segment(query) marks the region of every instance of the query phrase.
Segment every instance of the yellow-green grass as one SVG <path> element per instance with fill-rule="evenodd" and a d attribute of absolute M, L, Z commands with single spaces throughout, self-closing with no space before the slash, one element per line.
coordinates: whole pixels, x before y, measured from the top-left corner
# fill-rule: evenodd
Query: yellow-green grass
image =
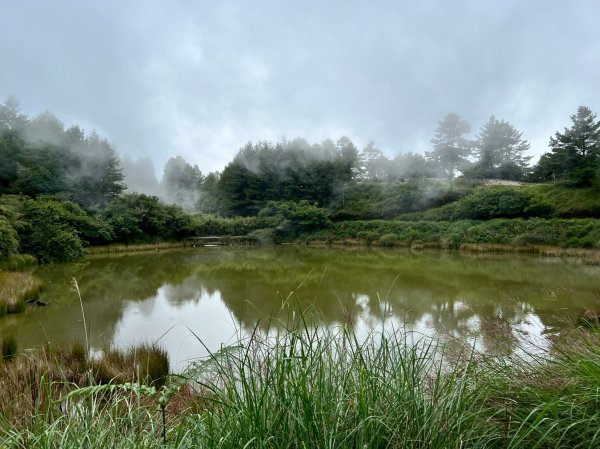
<path fill-rule="evenodd" d="M 43 282 L 29 272 L 0 272 L 0 317 L 8 313 L 19 313 L 25 310 L 27 300 L 37 298 L 43 289 Z"/>

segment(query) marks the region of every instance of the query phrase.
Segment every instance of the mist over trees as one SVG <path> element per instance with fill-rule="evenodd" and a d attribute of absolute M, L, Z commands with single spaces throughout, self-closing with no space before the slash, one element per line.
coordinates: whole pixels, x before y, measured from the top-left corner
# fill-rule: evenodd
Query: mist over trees
<path fill-rule="evenodd" d="M 330 209 L 344 207 L 351 185 L 413 183 L 432 178 L 448 179 L 460 177 L 472 180 L 498 179 L 520 181 L 541 181 L 553 179 L 571 180 L 589 184 L 596 176 L 595 157 L 586 149 L 573 149 L 573 144 L 566 141 L 574 133 L 587 133 L 592 140 L 597 132 L 595 115 L 587 108 L 581 107 L 574 130 L 566 137 L 558 132 L 551 142 L 552 153 L 545 154 L 536 166 L 529 166 L 531 156 L 527 155 L 530 145 L 519 130 L 508 121 L 491 116 L 474 136 L 470 124 L 456 113 L 449 113 L 440 120 L 431 141 L 431 150 L 424 153 L 402 152 L 390 158 L 372 141 L 359 151 L 351 140 L 344 136 L 336 142 L 329 140 L 313 144 L 301 139 L 274 143 L 264 141 L 245 144 L 221 173 L 203 174 L 200 168 L 192 165 L 179 156 L 170 159 L 165 166 L 158 193 L 164 203 L 175 203 L 192 212 L 213 213 L 227 216 L 244 215 L 256 215 L 270 200 L 293 201 L 305 200 Z M 428 198 L 438 198 L 438 193 L 430 193 Z M 417 204 L 432 204 L 427 200 Z M 400 210 L 395 206 L 389 210 Z M 580 152 L 584 159 L 578 158 Z"/>
<path fill-rule="evenodd" d="M 274 144 L 269 142 L 249 143 L 242 148 L 231 162 L 224 169 L 216 186 L 221 210 L 225 215 L 255 215 L 268 201 L 279 200 L 308 200 L 324 207 L 343 200 L 343 184 L 353 182 L 358 153 L 354 144 L 347 137 L 342 137 L 335 143 L 328 139 L 320 144 L 310 144 L 302 139 L 281 142 Z"/>
<path fill-rule="evenodd" d="M 180 156 L 176 156 L 169 159 L 164 167 L 160 188 L 161 197 L 168 203 L 172 203 L 180 205 L 187 210 L 195 210 L 204 176 L 197 165 L 192 166 Z"/>
<path fill-rule="evenodd" d="M 572 118 L 572 126 L 550 138 L 549 152 L 543 155 L 534 167 L 530 167 L 529 144 L 520 131 L 507 121 L 491 116 L 474 136 L 470 124 L 453 111 L 440 120 L 431 139 L 430 151 L 424 153 L 400 152 L 390 158 L 372 141 L 360 151 L 347 136 L 314 144 L 302 139 L 249 143 L 242 147 L 222 172 L 206 173 L 180 156 L 171 157 L 163 167 L 160 181 L 150 159 L 119 158 L 111 143 L 93 131 L 87 133 L 76 125 L 67 128 L 48 111 L 31 118 L 22 113 L 16 100 L 10 97 L 0 108 L 0 194 L 21 194 L 31 197 L 54 195 L 89 209 L 103 209 L 126 191 L 156 197 L 164 204 L 176 204 L 190 213 L 209 213 L 227 216 L 253 216 L 272 201 L 305 201 L 323 208 L 347 208 L 348 194 L 368 185 L 415 185 L 431 178 L 449 179 L 459 177 L 475 180 L 493 178 L 528 181 L 565 180 L 577 185 L 589 185 L 598 179 L 600 151 L 600 126 L 595 114 L 583 105 Z M 414 209 L 396 204 L 390 210 Z"/>
<path fill-rule="evenodd" d="M 523 154 L 530 148 L 529 143 L 522 138 L 522 132 L 517 131 L 509 122 L 497 119 L 492 115 L 482 128 L 478 135 L 474 150 L 477 160 L 469 173 L 473 176 L 484 178 L 494 178 L 518 180 L 522 179 L 527 169 L 528 162 L 532 158 Z"/>
<path fill-rule="evenodd" d="M 148 194 L 149 195 L 158 195 L 159 191 L 159 187 L 158 180 L 155 173 L 155 169 L 152 161 L 148 158 L 141 158 L 137 160 L 134 160 L 125 155 L 121 160 L 122 172 L 126 186 L 126 190 L 131 193 L 135 192 Z"/>
<path fill-rule="evenodd" d="M 52 263 L 76 259 L 85 253 L 86 246 L 113 243 L 133 243 L 178 240 L 208 233 L 231 235 L 250 235 L 259 240 L 271 241 L 329 227 L 335 221 L 385 219 L 469 219 L 551 217 L 558 209 L 540 196 L 526 191 L 477 189 L 477 180 L 493 178 L 541 182 L 562 182 L 568 187 L 600 186 L 600 124 L 595 113 L 582 105 L 571 118 L 572 125 L 550 138 L 549 149 L 534 167 L 529 167 L 528 144 L 521 132 L 508 122 L 491 116 L 473 138 L 470 125 L 455 112 L 442 117 L 431 140 L 431 150 L 424 153 L 402 152 L 390 158 L 372 142 L 361 150 L 347 137 L 310 144 L 304 139 L 250 142 L 243 146 L 222 172 L 206 173 L 180 156 L 171 157 L 164 165 L 160 182 L 150 159 L 120 159 L 110 142 L 93 131 L 88 133 L 76 125 L 68 127 L 48 111 L 31 118 L 21 112 L 17 101 L 12 98 L 0 105 L 0 259 L 19 253 L 32 253 L 42 262 Z M 596 216 L 600 213 L 591 202 L 590 208 L 559 212 L 564 216 Z M 454 183 L 453 178 L 465 179 Z"/>
<path fill-rule="evenodd" d="M 34 197 L 47 194 L 60 194 L 65 198 L 85 206 L 103 205 L 124 191 L 123 177 L 118 156 L 110 143 L 93 132 L 87 135 L 76 125 L 65 130 L 63 124 L 47 111 L 31 119 L 21 113 L 15 100 L 11 99 L 0 108 L 0 194 L 23 194 Z"/>

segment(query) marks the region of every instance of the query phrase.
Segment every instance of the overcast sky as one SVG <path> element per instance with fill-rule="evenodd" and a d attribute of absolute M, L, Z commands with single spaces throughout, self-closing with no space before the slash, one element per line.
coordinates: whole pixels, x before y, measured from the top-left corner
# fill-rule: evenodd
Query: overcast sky
<path fill-rule="evenodd" d="M 475 133 L 491 114 L 511 122 L 532 144 L 531 155 L 547 151 L 548 136 L 570 124 L 569 118 L 582 103 L 600 113 L 600 2 L 596 1 L 313 1 L 184 1 L 0 0 L 0 102 L 12 94 L 20 101 L 22 110 L 31 115 L 50 110 L 67 125 L 78 123 L 89 131 L 94 128 L 113 142 L 118 152 L 132 157 L 151 156 L 159 173 L 166 159 L 179 154 L 205 171 L 220 170 L 247 140 L 303 137 L 312 142 L 347 135 L 361 148 L 372 140 L 387 154 L 427 150 L 438 121 L 448 112 L 456 112 L 469 121 Z"/>

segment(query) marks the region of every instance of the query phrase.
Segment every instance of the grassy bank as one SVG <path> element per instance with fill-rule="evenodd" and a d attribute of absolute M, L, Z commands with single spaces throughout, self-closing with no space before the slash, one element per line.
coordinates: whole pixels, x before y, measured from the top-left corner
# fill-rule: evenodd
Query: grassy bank
<path fill-rule="evenodd" d="M 189 242 L 185 241 L 181 241 L 177 242 L 162 242 L 150 243 L 128 244 L 113 244 L 101 246 L 92 246 L 87 249 L 88 254 L 99 254 L 122 253 L 142 252 L 163 250 L 167 249 L 187 247 L 193 245 Z"/>
<path fill-rule="evenodd" d="M 598 334 L 575 330 L 569 339 L 555 343 L 549 354 L 525 359 L 496 359 L 474 353 L 468 348 L 452 351 L 424 338 L 415 343 L 411 335 L 401 333 L 373 334 L 363 342 L 342 330 L 307 328 L 301 319 L 286 328 L 265 333 L 256 330 L 252 336 L 191 365 L 183 375 L 171 376 L 166 383 L 122 382 L 135 380 L 135 370 L 124 370 L 130 374 L 107 385 L 92 376 L 82 381 L 81 373 L 94 372 L 98 365 L 85 360 L 85 350 L 63 351 L 63 355 L 24 356 L 2 365 L 2 390 L 11 393 L 0 398 L 3 408 L 0 425 L 0 445 L 5 448 L 68 447 L 147 448 L 151 447 L 262 448 L 287 447 L 368 448 L 495 448 L 546 447 L 595 448 L 600 442 L 600 355 Z M 25 398 L 26 404 L 15 411 L 13 397 Z M 115 353 L 106 361 L 128 359 Z"/>
<path fill-rule="evenodd" d="M 24 272 L 0 272 L 0 317 L 8 313 L 16 313 L 23 312 L 26 307 L 26 300 L 32 299 L 36 299 L 43 289 L 43 283 L 30 273 Z"/>
<path fill-rule="evenodd" d="M 485 221 L 475 220 L 445 221 L 386 221 L 382 220 L 364 221 L 352 221 L 333 223 L 328 229 L 308 234 L 308 240 L 332 241 L 355 240 L 379 246 L 404 246 L 414 244 L 428 244 L 449 248 L 457 248 L 465 244 L 500 244 L 518 246 L 534 245 L 579 248 L 600 248 L 600 219 L 552 219 L 532 218 L 530 219 L 494 219 Z"/>

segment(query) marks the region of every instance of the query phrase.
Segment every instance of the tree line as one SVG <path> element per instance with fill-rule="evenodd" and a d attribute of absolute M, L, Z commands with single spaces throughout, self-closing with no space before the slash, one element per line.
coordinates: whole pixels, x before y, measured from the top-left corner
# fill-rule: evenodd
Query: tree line
<path fill-rule="evenodd" d="M 548 150 L 533 167 L 529 165 L 529 144 L 509 122 L 491 116 L 473 140 L 469 138 L 470 125 L 456 113 L 450 113 L 439 122 L 431 142 L 431 150 L 423 154 L 401 153 L 389 160 L 372 142 L 361 150 L 347 137 L 312 144 L 303 139 L 249 143 L 242 147 L 222 171 L 206 174 L 180 156 L 168 159 L 161 181 L 157 181 L 151 162 L 120 159 L 110 142 L 93 131 L 88 133 L 77 126 L 66 127 L 48 111 L 32 118 L 22 114 L 15 99 L 8 99 L 0 108 L 0 258 L 19 252 L 30 252 L 47 262 L 70 260 L 83 253 L 85 245 L 179 239 L 206 232 L 218 232 L 231 225 L 205 219 L 206 212 L 225 217 L 250 216 L 258 219 L 252 223 L 240 222 L 233 227 L 248 231 L 273 223 L 293 234 L 329 223 L 323 209 L 329 209 L 331 219 L 342 220 L 354 217 L 390 217 L 438 206 L 456 200 L 464 192 L 431 188 L 440 182 L 430 179 L 464 177 L 470 179 L 497 178 L 539 182 L 562 181 L 574 186 L 600 185 L 600 122 L 589 108 L 581 106 L 571 118 L 571 126 L 551 137 Z M 388 191 L 381 201 L 372 201 L 382 190 Z M 138 188 L 152 194 L 137 193 Z"/>
<path fill-rule="evenodd" d="M 600 122 L 589 108 L 581 106 L 571 118 L 572 125 L 550 138 L 549 149 L 534 166 L 530 166 L 531 156 L 527 155 L 530 145 L 510 122 L 490 116 L 474 139 L 469 137 L 471 126 L 456 113 L 449 113 L 438 124 L 431 142 L 431 150 L 424 153 L 400 153 L 390 159 L 371 142 L 360 152 L 349 138 L 343 137 L 336 142 L 327 140 L 319 144 L 310 144 L 302 139 L 274 143 L 269 142 L 247 143 L 221 173 L 214 173 L 204 176 L 197 166 L 193 167 L 179 156 L 169 160 L 165 166 L 162 186 L 168 198 L 180 199 L 179 204 L 185 204 L 189 210 L 217 213 L 228 216 L 239 215 L 255 215 L 270 200 L 308 200 L 322 207 L 335 208 L 344 204 L 349 185 L 370 183 L 396 183 L 413 179 L 434 178 L 498 179 L 531 182 L 565 181 L 575 186 L 587 186 L 597 181 L 600 176 Z M 194 200 L 182 202 L 184 198 Z"/>
<path fill-rule="evenodd" d="M 56 117 L 47 112 L 31 118 L 21 113 L 15 100 L 10 98 L 4 105 L 0 105 L 0 194 L 21 194 L 33 197 L 40 195 L 58 195 L 86 207 L 91 207 L 105 204 L 125 190 L 119 157 L 110 143 L 95 132 L 86 135 L 79 126 L 73 126 L 67 129 Z"/>

